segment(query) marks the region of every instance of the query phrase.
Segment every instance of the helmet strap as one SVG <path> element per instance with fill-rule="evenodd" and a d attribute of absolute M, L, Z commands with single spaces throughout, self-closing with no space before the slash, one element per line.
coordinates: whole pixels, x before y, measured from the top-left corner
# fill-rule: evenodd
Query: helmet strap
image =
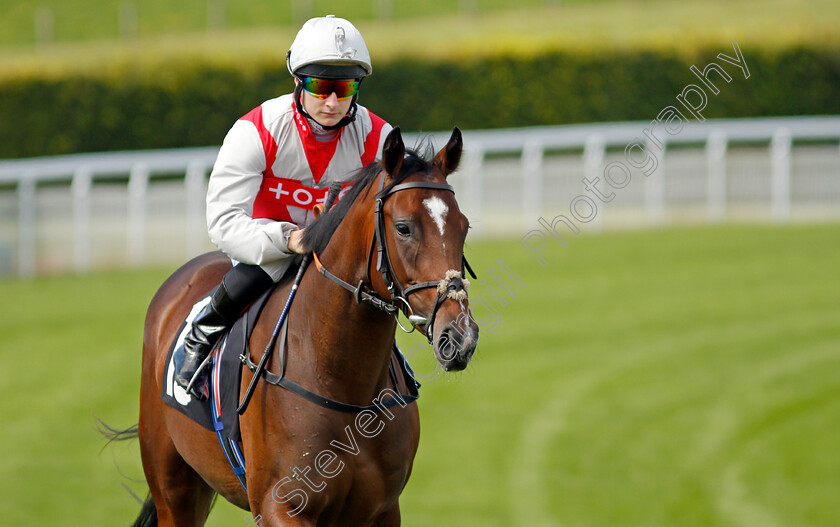
<path fill-rule="evenodd" d="M 348 112 L 337 124 L 330 126 L 323 125 L 316 120 L 305 111 L 302 104 L 302 97 L 303 87 L 302 83 L 297 83 L 294 93 L 294 99 L 298 112 L 305 117 L 315 122 L 325 130 L 333 130 L 340 129 L 356 120 L 357 105 L 356 101 L 358 94 L 354 95 Z"/>

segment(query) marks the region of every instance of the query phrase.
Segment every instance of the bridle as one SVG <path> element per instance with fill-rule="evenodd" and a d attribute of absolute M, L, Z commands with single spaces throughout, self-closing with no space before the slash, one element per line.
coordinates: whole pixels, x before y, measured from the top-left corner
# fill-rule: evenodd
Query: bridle
<path fill-rule="evenodd" d="M 381 272 L 391 297 L 390 301 L 381 298 L 372 287 L 365 284 L 365 280 L 360 280 L 356 287 L 328 271 L 313 250 L 312 257 L 320 274 L 349 291 L 357 303 L 366 302 L 395 318 L 400 328 L 409 333 L 422 326 L 428 340 L 432 344 L 433 326 L 436 314 L 445 299 L 466 300 L 469 281 L 461 276 L 464 269 L 476 278 L 466 259 L 462 256 L 463 271 L 449 270 L 443 279 L 415 284 L 405 287 L 396 277 L 388 249 L 383 214 L 383 205 L 386 198 L 399 191 L 420 188 L 454 191 L 448 184 L 428 182 L 414 182 L 398 184 L 383 192 L 384 170 L 379 184 L 374 212 L 375 226 L 367 262 L 366 279 L 371 285 L 370 272 L 374 250 L 377 249 L 377 270 Z M 267 383 L 280 386 L 314 403 L 331 410 L 357 414 L 364 411 L 379 412 L 399 404 L 403 406 L 417 399 L 416 381 L 406 367 L 404 357 L 401 367 L 409 387 L 409 394 L 389 398 L 383 403 L 376 403 L 366 406 L 358 406 L 344 403 L 321 396 L 285 377 L 285 329 L 282 333 L 280 348 L 280 374 L 276 375 L 265 369 L 268 358 L 277 341 L 280 330 L 285 327 L 286 315 L 308 264 L 308 254 L 303 260 L 279 320 L 258 364 L 253 363 L 247 350 L 239 358 L 254 374 L 236 413 L 242 414 L 247 407 L 259 379 L 265 377 Z M 437 287 L 437 295 L 434 306 L 428 317 L 415 315 L 407 299 L 410 294 L 431 287 Z M 327 201 L 327 211 L 338 194 L 340 185 L 331 188 Z M 400 310 L 407 316 L 411 325 L 408 329 L 401 324 L 398 317 Z M 389 368 L 395 388 L 397 384 L 392 361 Z"/>
<path fill-rule="evenodd" d="M 318 270 L 322 275 L 350 292 L 357 303 L 365 302 L 395 318 L 398 326 L 408 334 L 421 327 L 430 343 L 432 342 L 434 319 L 439 308 L 447 298 L 466 299 L 466 292 L 469 286 L 469 281 L 461 275 L 465 269 L 475 279 L 476 277 L 466 258 L 462 257 L 462 271 L 448 270 L 444 279 L 419 283 L 405 287 L 396 277 L 388 248 L 383 211 L 385 200 L 392 195 L 403 190 L 422 188 L 454 192 L 453 187 L 445 183 L 427 182 L 423 181 L 398 184 L 384 190 L 385 171 L 380 178 L 378 191 L 375 197 L 374 218 L 374 233 L 371 241 L 366 268 L 368 284 L 372 284 L 370 273 L 374 250 L 377 252 L 376 270 L 381 272 L 384 283 L 390 294 L 390 301 L 384 299 L 378 295 L 371 285 L 367 285 L 364 279 L 354 286 L 330 272 L 320 261 L 317 254 L 313 253 L 313 257 Z M 408 300 L 409 295 L 432 287 L 437 288 L 437 296 L 433 307 L 428 317 L 415 314 Z M 400 321 L 398 316 L 400 311 L 408 318 L 410 325 L 407 329 Z"/>

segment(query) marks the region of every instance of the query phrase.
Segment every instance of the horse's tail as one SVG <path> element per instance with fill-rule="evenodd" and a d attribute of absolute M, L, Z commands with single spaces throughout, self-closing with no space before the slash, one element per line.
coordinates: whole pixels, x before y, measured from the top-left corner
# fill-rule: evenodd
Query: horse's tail
<path fill-rule="evenodd" d="M 157 509 L 151 497 L 148 497 L 144 503 L 140 512 L 132 527 L 158 527 Z"/>
<path fill-rule="evenodd" d="M 103 421 L 99 417 L 95 417 L 100 434 L 108 440 L 105 446 L 114 441 L 123 441 L 135 439 L 139 437 L 139 432 L 138 423 L 125 429 L 117 429 L 110 426 Z M 132 527 L 157 527 L 158 523 L 156 505 L 149 495 L 143 504 L 140 512 Z M 140 500 L 128 487 L 124 485 L 127 490 L 140 501 Z"/>
<path fill-rule="evenodd" d="M 97 416 L 94 416 L 97 422 L 97 427 L 101 435 L 107 439 L 108 441 L 105 446 L 114 441 L 121 441 L 137 439 L 139 436 L 139 432 L 138 423 L 125 429 L 116 429 L 108 425 Z"/>

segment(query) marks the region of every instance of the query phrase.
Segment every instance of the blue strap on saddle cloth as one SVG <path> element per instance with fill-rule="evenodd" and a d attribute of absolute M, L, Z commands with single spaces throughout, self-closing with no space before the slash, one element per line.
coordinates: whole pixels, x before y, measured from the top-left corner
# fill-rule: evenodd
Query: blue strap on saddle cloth
<path fill-rule="evenodd" d="M 200 401 L 188 395 L 185 390 L 174 382 L 175 360 L 175 351 L 182 344 L 193 318 L 208 301 L 213 292 L 212 290 L 205 299 L 197 303 L 181 327 L 175 340 L 170 348 L 163 374 L 161 397 L 166 404 L 178 410 L 195 422 L 207 429 L 215 432 L 226 457 L 241 484 L 245 489 L 245 461 L 240 448 L 241 437 L 239 423 L 239 416 L 236 411 L 240 398 L 242 363 L 238 355 L 244 353 L 247 340 L 270 294 L 270 289 L 250 306 L 244 315 L 238 319 L 229 332 L 211 352 L 210 397 L 205 401 Z"/>
<path fill-rule="evenodd" d="M 237 350 L 228 351 L 229 334 L 218 348 L 214 351 L 210 379 L 210 407 L 213 426 L 222 449 L 233 471 L 243 488 L 247 491 L 245 476 L 245 462 L 239 444 L 241 439 L 238 416 L 235 411 L 239 403 L 238 398 L 239 390 L 225 389 L 225 385 L 230 384 L 222 381 L 223 377 L 229 380 L 235 375 L 238 387 L 242 369 L 226 363 L 225 357 L 234 355 L 239 363 Z"/>

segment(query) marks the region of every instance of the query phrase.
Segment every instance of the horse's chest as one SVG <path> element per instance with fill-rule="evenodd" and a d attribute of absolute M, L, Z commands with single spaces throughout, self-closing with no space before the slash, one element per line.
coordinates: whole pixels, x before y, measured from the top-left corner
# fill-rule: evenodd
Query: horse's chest
<path fill-rule="evenodd" d="M 406 419 L 390 419 L 362 414 L 360 419 L 356 419 L 342 428 L 333 430 L 328 436 L 321 439 L 319 452 L 313 453 L 314 469 L 327 480 L 340 476 L 346 480 L 354 480 L 374 478 L 380 481 L 393 483 L 401 488 L 415 452 L 416 434 Z"/>
<path fill-rule="evenodd" d="M 307 495 L 308 509 L 320 510 L 326 516 L 365 517 L 394 505 L 406 483 L 416 451 L 419 434 L 419 425 L 414 407 L 395 411 L 390 416 L 372 414 L 332 423 L 315 433 L 310 431 L 308 437 L 295 434 L 298 440 L 294 449 L 286 448 L 281 473 L 289 478 L 283 492 L 290 492 L 296 486 L 299 496 Z"/>

